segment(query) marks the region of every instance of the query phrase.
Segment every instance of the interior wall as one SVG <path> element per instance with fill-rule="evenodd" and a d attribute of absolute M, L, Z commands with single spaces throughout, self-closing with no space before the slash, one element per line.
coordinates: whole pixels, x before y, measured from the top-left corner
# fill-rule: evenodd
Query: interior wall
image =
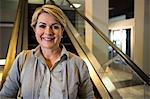
<path fill-rule="evenodd" d="M 85 42 L 88 47 L 91 51 L 93 50 L 92 45 L 93 41 L 93 37 L 92 33 L 93 35 L 93 30 L 89 24 L 85 21 Z M 93 21 L 92 14 L 93 16 L 93 1 L 91 0 L 85 0 L 85 16 L 91 21 Z"/>
<path fill-rule="evenodd" d="M 150 36 L 150 0 L 135 0 L 135 45 L 134 49 L 135 53 L 134 55 L 135 59 L 134 60 L 137 65 L 138 63 L 138 65 L 146 74 L 150 75 L 150 49 L 149 51 L 150 47 L 150 38 L 149 40 Z"/>
<path fill-rule="evenodd" d="M 108 0 L 85 0 L 85 13 L 88 18 L 89 19 L 106 35 L 108 35 L 108 10 L 109 12 L 108 7 Z M 106 63 L 108 60 L 108 46 L 98 33 L 96 33 L 92 27 L 87 24 L 85 26 L 85 35 L 86 43 L 88 47 L 93 53 L 99 62 L 102 64 Z"/>
<path fill-rule="evenodd" d="M 144 69 L 145 73 L 149 75 L 150 77 L 150 0 L 145 0 L 144 5 L 145 5 L 144 10 Z"/>
<path fill-rule="evenodd" d="M 1 37 L 0 41 L 1 43 L 0 50 L 1 48 L 0 53 L 0 58 L 4 58 L 5 60 L 7 53 L 7 51 L 10 39 L 12 28 L 13 27 L 0 27 L 1 29 L 0 35 Z"/>
<path fill-rule="evenodd" d="M 135 19 L 135 39 L 134 54 L 135 52 L 134 57 L 134 61 L 143 71 L 144 56 L 143 58 L 144 54 L 143 56 L 144 52 L 143 54 L 144 49 L 143 51 L 144 47 L 144 0 L 135 0 L 134 14 L 135 16 L 134 15 Z"/>

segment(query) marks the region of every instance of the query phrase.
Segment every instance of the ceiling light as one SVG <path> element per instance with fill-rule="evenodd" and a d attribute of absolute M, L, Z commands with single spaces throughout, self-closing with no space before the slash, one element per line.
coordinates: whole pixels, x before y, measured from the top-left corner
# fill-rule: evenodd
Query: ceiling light
<path fill-rule="evenodd" d="M 110 7 L 109 10 L 114 10 L 114 7 Z"/>
<path fill-rule="evenodd" d="M 73 5 L 75 8 L 78 8 L 82 5 L 78 3 L 77 3 L 73 3 Z M 72 6 L 72 5 L 70 6 L 71 8 Z"/>

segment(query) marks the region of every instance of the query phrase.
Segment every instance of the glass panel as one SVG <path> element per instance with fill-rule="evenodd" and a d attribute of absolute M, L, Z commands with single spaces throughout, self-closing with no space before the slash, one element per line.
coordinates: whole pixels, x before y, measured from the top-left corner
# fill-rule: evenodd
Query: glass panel
<path fill-rule="evenodd" d="M 122 97 L 124 98 L 122 99 L 149 99 L 144 97 L 149 97 L 148 94 L 150 94 L 150 93 L 146 91 L 149 90 L 149 86 L 146 86 L 144 83 L 137 74 L 133 71 L 132 70 L 128 64 L 116 53 L 116 50 L 115 52 L 112 48 L 112 50 L 110 50 L 110 56 L 109 54 L 110 60 L 108 62 L 103 65 L 103 67 L 106 67 L 105 71 L 105 75 L 107 75 L 113 83 Z"/>
<path fill-rule="evenodd" d="M 97 59 L 103 68 L 105 72 L 104 74 L 108 77 L 110 78 L 110 79 L 113 83 L 119 93 L 123 99 L 148 99 L 144 97 L 150 97 L 148 96 L 150 93 L 146 91 L 150 88 L 148 87 L 150 86 L 146 86 L 139 76 L 135 73 L 125 61 L 126 60 L 122 59 L 120 55 L 110 46 L 94 31 L 96 30 L 92 30 L 93 32 L 93 40 L 92 45 L 93 43 L 93 49 L 92 51 L 94 55 Z M 120 37 L 117 35 L 119 37 L 115 39 L 119 41 L 115 43 L 120 49 L 124 47 L 122 47 L 119 40 L 118 39 L 122 37 L 122 34 Z M 124 53 L 126 52 L 122 49 L 124 52 Z M 103 73 L 102 71 L 102 73 L 100 72 L 102 75 Z M 146 88 L 147 90 L 145 90 Z"/>
<path fill-rule="evenodd" d="M 146 86 L 144 82 L 136 73 L 137 72 L 133 71 L 126 61 L 122 58 L 121 57 L 109 44 L 105 41 L 104 40 L 93 28 L 88 26 L 88 30 L 89 29 L 91 28 L 93 32 L 92 33 L 92 41 L 93 47 L 92 51 L 94 55 L 97 59 L 101 65 L 105 72 L 99 72 L 99 73 L 108 77 L 112 82 L 123 99 L 148 99 L 144 97 L 149 97 L 150 92 L 147 92 L 148 89 L 149 91 L 149 86 Z M 125 45 L 126 43 L 122 42 L 127 38 L 123 38 L 127 36 L 123 34 L 125 34 L 125 30 L 123 30 L 121 35 L 118 35 L 118 31 L 116 31 L 114 35 L 117 35 L 116 38 L 113 38 L 117 41 L 115 43 L 125 54 L 126 52 L 126 50 L 123 44 Z M 111 94 L 113 94 L 112 92 Z"/>
<path fill-rule="evenodd" d="M 87 32 L 88 37 L 90 35 L 91 37 L 92 49 L 91 49 L 94 55 L 97 59 L 103 68 L 105 72 L 100 72 L 100 74 L 105 75 L 111 80 L 119 93 L 123 99 L 148 99 L 150 96 L 150 87 L 146 85 L 145 84 L 142 80 L 136 73 L 136 72 L 132 70 L 128 64 L 126 63 L 124 59 L 122 59 L 120 55 L 110 46 L 108 44 L 88 23 L 85 23 L 85 20 L 79 16 L 77 12 L 75 15 L 76 16 L 75 21 L 75 26 L 80 35 L 83 39 L 85 42 L 85 28 L 88 28 L 89 35 Z M 126 54 L 130 57 L 130 48 L 127 49 L 127 44 L 128 42 L 126 40 L 127 36 L 130 36 L 126 33 L 130 31 L 124 30 L 118 31 L 113 31 L 113 33 L 107 33 L 104 35 L 108 35 L 114 44 L 119 48 Z M 84 13 L 82 11 L 78 10 L 80 13 Z M 91 34 L 89 33 L 92 32 Z M 112 32 L 111 30 L 110 32 Z"/>

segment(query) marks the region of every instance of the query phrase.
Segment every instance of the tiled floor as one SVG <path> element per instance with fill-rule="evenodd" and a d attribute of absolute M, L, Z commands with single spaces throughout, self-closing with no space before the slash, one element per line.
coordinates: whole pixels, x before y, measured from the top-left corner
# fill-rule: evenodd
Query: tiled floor
<path fill-rule="evenodd" d="M 150 86 L 147 86 L 143 85 L 137 75 L 130 70 L 125 67 L 127 66 L 122 66 L 120 69 L 120 67 L 118 68 L 119 65 L 117 66 L 112 65 L 106 68 L 106 72 L 109 77 L 114 84 L 122 98 L 125 99 L 150 99 Z"/>
<path fill-rule="evenodd" d="M 148 98 L 149 97 L 146 98 L 146 96 L 144 92 L 146 92 L 144 90 L 144 86 L 142 85 L 137 85 L 139 86 L 135 86 L 123 88 L 118 89 L 118 91 L 123 98 L 123 99 L 150 99 L 150 97 Z"/>

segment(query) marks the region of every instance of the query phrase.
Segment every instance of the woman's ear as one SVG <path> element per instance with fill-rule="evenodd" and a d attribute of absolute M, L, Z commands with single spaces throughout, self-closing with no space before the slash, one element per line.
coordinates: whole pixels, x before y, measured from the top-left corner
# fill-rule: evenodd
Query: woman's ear
<path fill-rule="evenodd" d="M 33 29 L 34 33 L 36 29 L 35 28 L 34 26 Z"/>
<path fill-rule="evenodd" d="M 65 29 L 63 27 L 62 30 L 62 35 Z"/>

